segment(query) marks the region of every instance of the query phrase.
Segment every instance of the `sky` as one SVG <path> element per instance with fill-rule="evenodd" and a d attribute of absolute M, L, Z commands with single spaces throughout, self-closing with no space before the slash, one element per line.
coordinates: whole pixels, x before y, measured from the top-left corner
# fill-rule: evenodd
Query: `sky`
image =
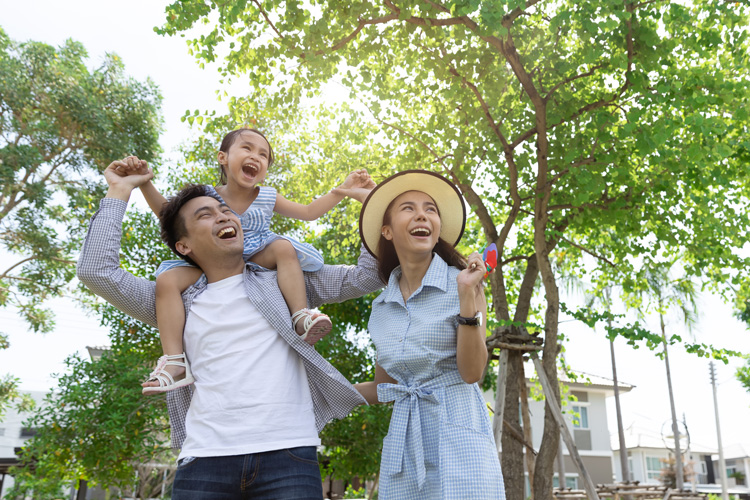
<path fill-rule="evenodd" d="M 0 25 L 13 40 L 22 41 L 31 39 L 59 46 L 67 37 L 82 42 L 89 52 L 92 67 L 101 62 L 105 53 L 114 52 L 122 58 L 128 74 L 140 80 L 151 78 L 160 88 L 164 98 L 162 110 L 166 129 L 160 142 L 169 158 L 176 146 L 190 137 L 191 130 L 179 119 L 187 109 L 216 110 L 221 113 L 224 105 L 215 98 L 219 78 L 214 67 L 200 69 L 188 52 L 183 38 L 158 36 L 152 28 L 162 24 L 164 8 L 169 2 L 158 0 L 136 0 L 124 2 L 69 0 L 64 2 L 43 0 L 0 0 Z M 107 334 L 95 318 L 87 316 L 69 301 L 61 299 L 55 303 L 59 328 L 46 336 L 25 332 L 25 324 L 11 311 L 0 309 L 0 330 L 10 334 L 11 348 L 0 352 L 0 375 L 11 373 L 20 378 L 22 390 L 44 390 L 54 387 L 55 381 L 51 374 L 64 372 L 63 359 L 76 352 L 85 355 L 86 346 L 107 345 Z M 664 363 L 645 348 L 634 350 L 618 339 L 616 345 L 618 374 L 621 381 L 636 386 L 621 398 L 626 432 L 658 437 L 670 417 Z M 709 376 L 708 360 L 684 353 L 678 345 L 670 350 L 676 408 L 680 419 L 685 418 L 692 442 L 701 448 L 716 449 L 717 443 L 713 401 Z M 670 318 L 668 329 L 684 338 L 750 353 L 750 331 L 732 316 L 732 308 L 713 295 L 703 294 L 699 301 L 700 319 L 689 333 L 678 320 Z M 743 363 L 734 359 L 729 365 L 716 364 L 721 429 L 724 447 L 742 443 L 750 450 L 750 396 L 734 377 L 734 370 Z M 596 332 L 576 322 L 567 321 L 560 324 L 560 331 L 568 337 L 565 355 L 567 361 L 575 370 L 611 378 L 609 343 L 600 331 Z M 608 409 L 611 432 L 616 432 L 613 401 L 610 397 Z M 242 93 L 242 84 L 235 83 L 231 90 Z M 648 325 L 656 332 L 658 323 L 651 318 Z M 572 295 L 571 301 L 581 299 Z"/>

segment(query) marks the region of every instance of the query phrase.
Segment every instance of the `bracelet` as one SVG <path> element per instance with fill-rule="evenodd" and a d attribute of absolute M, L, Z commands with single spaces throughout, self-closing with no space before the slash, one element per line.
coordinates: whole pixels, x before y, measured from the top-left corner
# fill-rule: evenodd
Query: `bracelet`
<path fill-rule="evenodd" d="M 481 311 L 478 311 L 475 316 L 471 317 L 465 317 L 460 315 L 456 315 L 456 319 L 459 325 L 474 326 L 482 326 L 483 322 L 483 316 Z"/>

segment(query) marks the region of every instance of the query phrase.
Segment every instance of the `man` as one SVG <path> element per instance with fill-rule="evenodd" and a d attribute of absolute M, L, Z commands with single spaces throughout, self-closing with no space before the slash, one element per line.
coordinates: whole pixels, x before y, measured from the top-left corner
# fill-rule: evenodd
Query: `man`
<path fill-rule="evenodd" d="M 186 349 L 196 381 L 193 389 L 186 387 L 167 393 L 173 447 L 181 448 L 172 499 L 321 499 L 322 487 L 317 461 L 318 432 L 331 419 L 344 417 L 364 400 L 348 381 L 293 331 L 285 301 L 278 288 L 275 272 L 259 272 L 253 265 L 244 263 L 242 230 L 238 218 L 225 204 L 207 194 L 201 186 L 189 186 L 172 198 L 162 214 L 162 234 L 180 254 L 189 256 L 206 275 L 183 294 L 187 317 L 184 336 Z M 92 220 L 78 264 L 78 278 L 95 293 L 138 320 L 156 326 L 155 283 L 129 274 L 120 268 L 119 257 L 122 222 L 131 191 L 151 178 L 153 174 L 123 175 L 118 170 L 124 162 L 113 162 L 104 172 L 110 189 Z M 316 273 L 304 273 L 310 307 L 359 297 L 382 287 L 373 257 L 363 250 L 357 266 L 325 266 Z M 351 195 L 361 201 L 367 193 L 361 192 Z"/>

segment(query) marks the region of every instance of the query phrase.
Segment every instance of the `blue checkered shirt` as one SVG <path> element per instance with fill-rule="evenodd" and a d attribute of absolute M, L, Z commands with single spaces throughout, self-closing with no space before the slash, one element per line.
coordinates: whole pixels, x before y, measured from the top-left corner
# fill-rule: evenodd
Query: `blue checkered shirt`
<path fill-rule="evenodd" d="M 458 372 L 456 357 L 457 316 L 460 310 L 456 278 L 460 270 L 449 266 L 435 254 L 420 287 L 404 302 L 399 286 L 400 267 L 393 271 L 386 289 L 374 302 L 368 328 L 376 346 L 378 363 L 398 384 L 378 384 L 378 397 L 381 402 L 395 401 L 388 434 L 384 440 L 380 475 L 379 496 L 380 500 L 504 499 L 504 485 L 497 450 L 485 401 L 478 385 L 465 383 Z"/>

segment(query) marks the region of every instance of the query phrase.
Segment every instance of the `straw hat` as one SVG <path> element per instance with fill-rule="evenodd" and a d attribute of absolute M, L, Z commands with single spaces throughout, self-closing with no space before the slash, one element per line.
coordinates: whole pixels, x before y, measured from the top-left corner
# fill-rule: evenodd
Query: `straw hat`
<path fill-rule="evenodd" d="M 466 211 L 462 196 L 457 188 L 449 181 L 437 174 L 423 170 L 406 170 L 390 176 L 375 187 L 364 202 L 361 210 L 359 228 L 361 238 L 367 250 L 377 258 L 377 247 L 380 239 L 384 216 L 387 208 L 392 201 L 405 192 L 412 191 L 424 192 L 432 198 L 437 205 L 441 221 L 441 228 L 440 237 L 453 246 L 459 242 L 464 230 L 466 218 Z"/>

